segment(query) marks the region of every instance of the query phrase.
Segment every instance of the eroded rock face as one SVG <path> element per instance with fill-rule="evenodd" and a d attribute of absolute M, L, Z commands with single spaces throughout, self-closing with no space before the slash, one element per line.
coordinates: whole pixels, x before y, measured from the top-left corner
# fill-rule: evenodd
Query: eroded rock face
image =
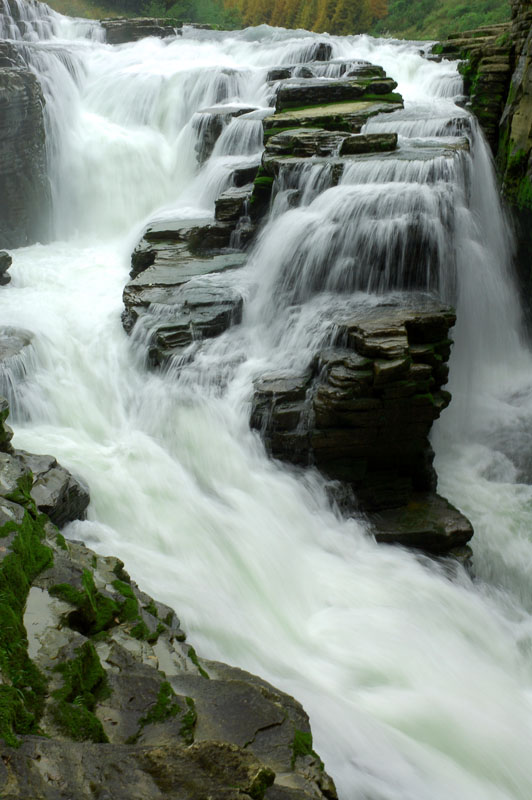
<path fill-rule="evenodd" d="M 106 33 L 106 41 L 110 44 L 121 44 L 129 42 L 134 42 L 146 37 L 153 36 L 159 38 L 165 38 L 181 34 L 182 22 L 176 19 L 166 18 L 132 18 L 119 17 L 115 18 L 107 18 L 100 21 Z"/>
<path fill-rule="evenodd" d="M 442 389 L 448 377 L 447 363 L 451 346 L 449 331 L 455 320 L 453 311 L 427 298 L 408 295 L 402 304 L 389 302 L 371 309 L 362 308 L 341 319 L 335 319 L 338 345 L 323 349 L 301 374 L 289 373 L 263 376 L 256 384 L 251 420 L 252 426 L 259 430 L 271 454 L 281 460 L 305 466 L 314 465 L 328 477 L 354 490 L 359 508 L 371 512 L 393 509 L 379 524 L 378 537 L 381 541 L 401 542 L 435 552 L 444 551 L 457 544 L 465 544 L 472 535 L 472 528 L 464 517 L 435 498 L 436 476 L 432 466 L 433 454 L 428 437 L 433 422 L 450 401 L 450 395 Z M 420 506 L 418 516 L 404 516 L 410 503 Z M 400 507 L 401 521 L 397 516 Z"/>
<path fill-rule="evenodd" d="M 22 67 L 1 67 L 0 72 L 0 247 L 14 248 L 45 240 L 48 234 L 50 207 L 50 195 L 46 171 L 45 140 L 43 113 L 44 100 L 38 80 L 32 72 Z"/>
<path fill-rule="evenodd" d="M 88 794 L 120 800 L 152 800 L 156 798 L 275 798 L 337 798 L 334 785 L 314 751 L 308 718 L 300 704 L 257 677 L 221 663 L 200 660 L 187 640 L 174 611 L 145 594 L 130 578 L 117 558 L 99 556 L 79 542 L 67 542 L 48 519 L 36 510 L 29 492 L 33 480 L 28 468 L 48 473 L 57 467 L 55 459 L 23 453 L 13 457 L 4 453 L 0 473 L 0 615 L 10 623 L 0 628 L 0 645 L 4 655 L 0 667 L 2 714 L 0 718 L 0 797 L 12 800 L 35 798 L 87 800 Z M 8 408 L 1 402 L 0 434 Z"/>
<path fill-rule="evenodd" d="M 512 42 L 509 23 L 502 23 L 454 35 L 446 42 L 441 43 L 435 47 L 433 51 L 450 58 L 459 58 L 465 61 L 460 70 L 464 77 L 464 90 L 470 96 L 471 109 L 479 121 L 494 153 L 497 151 L 499 136 L 499 124 L 508 90 L 512 68 Z"/>
<path fill-rule="evenodd" d="M 243 301 L 240 295 L 221 280 L 217 282 L 212 277 L 244 265 L 244 254 L 226 250 L 236 222 L 211 222 L 189 220 L 155 225 L 148 229 L 132 257 L 132 280 L 126 285 L 123 295 L 125 310 L 122 318 L 125 329 L 130 333 L 140 321 L 146 331 L 150 365 L 163 366 L 173 356 L 179 355 L 194 342 L 198 347 L 203 339 L 215 337 L 241 321 Z"/>

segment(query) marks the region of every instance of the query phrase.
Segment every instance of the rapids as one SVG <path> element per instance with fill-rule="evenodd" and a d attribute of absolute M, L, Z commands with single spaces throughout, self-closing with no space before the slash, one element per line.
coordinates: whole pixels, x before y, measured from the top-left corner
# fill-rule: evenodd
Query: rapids
<path fill-rule="evenodd" d="M 511 279 L 511 239 L 498 199 L 488 152 L 470 117 L 452 101 L 462 86 L 454 63 L 423 60 L 418 44 L 365 37 L 330 38 L 334 58 L 368 59 L 398 80 L 406 110 L 374 120 L 367 129 L 399 132 L 399 154 L 358 164 L 332 189 L 325 171 L 314 167 L 298 176 L 298 187 L 280 182 L 271 220 L 251 253 L 248 266 L 229 275 L 247 300 L 243 324 L 207 344 L 190 368 L 158 374 L 146 370 L 140 331 L 129 340 L 119 322 L 130 254 L 148 221 L 154 218 L 209 217 L 235 163 L 257 160 L 261 151 L 259 114 L 237 119 L 226 128 L 210 160 L 198 170 L 195 149 L 202 128 L 198 112 L 221 102 L 266 109 L 271 98 L 265 81 L 268 68 L 304 60 L 316 37 L 303 31 L 260 28 L 231 33 L 185 30 L 183 37 L 113 47 L 103 44 L 98 24 L 69 20 L 34 6 L 23 34 L 11 25 L 2 34 L 16 40 L 40 78 L 47 100 L 48 155 L 54 202 L 54 242 L 13 251 L 12 283 L 0 291 L 2 323 L 33 330 L 35 339 L 23 379 L 17 372 L 12 420 L 16 447 L 51 454 L 90 485 L 89 520 L 71 524 L 65 532 L 103 553 L 118 555 L 141 587 L 175 608 L 190 639 L 205 657 L 224 660 L 257 673 L 298 698 L 311 716 L 315 745 L 345 800 L 531 800 L 532 780 L 529 744 L 532 734 L 532 392 L 532 360 L 520 334 L 519 302 Z M 377 546 L 366 533 L 363 520 L 342 520 L 328 503 L 322 478 L 310 469 L 302 475 L 269 460 L 248 422 L 253 377 L 267 367 L 298 364 L 326 334 L 325 311 L 357 292 L 361 302 L 374 302 L 372 291 L 391 291 L 409 284 L 389 255 L 390 243 L 408 235 L 411 214 L 416 214 L 439 269 L 426 271 L 426 288 L 457 304 L 458 316 L 449 385 L 454 399 L 433 432 L 440 491 L 469 516 L 474 526 L 474 576 L 398 548 Z M 452 161 L 424 156 L 439 147 L 438 137 L 458 136 L 469 131 L 473 150 Z M 368 245 L 364 279 L 353 283 L 349 269 L 353 236 L 362 250 Z M 370 260 L 375 251 L 389 266 L 385 284 L 374 283 Z M 298 282 L 289 297 L 287 273 L 297 256 Z M 297 187 L 303 192 L 298 209 L 290 209 L 285 194 Z M 327 253 L 331 278 L 324 285 L 318 267 Z"/>

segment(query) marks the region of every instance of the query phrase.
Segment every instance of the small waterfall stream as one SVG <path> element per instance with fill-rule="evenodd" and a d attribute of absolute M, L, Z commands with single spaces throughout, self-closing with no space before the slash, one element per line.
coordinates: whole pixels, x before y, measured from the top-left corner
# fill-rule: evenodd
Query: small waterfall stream
<path fill-rule="evenodd" d="M 511 248 L 485 144 L 466 112 L 452 102 L 461 84 L 454 64 L 423 60 L 416 44 L 359 37 L 331 38 L 334 59 L 364 59 L 383 66 L 399 83 L 406 109 L 374 119 L 367 129 L 398 131 L 401 145 L 394 155 L 361 159 L 334 188 L 317 166 L 279 183 L 273 213 L 243 269 L 225 274 L 245 298 L 244 322 L 206 345 L 193 363 L 177 374 L 146 372 L 141 341 L 126 336 L 119 320 L 131 253 L 149 219 L 208 218 L 234 164 L 254 163 L 260 155 L 260 121 L 248 114 L 230 121 L 203 167 L 197 166 L 198 116 L 218 103 L 266 110 L 272 95 L 266 80 L 268 68 L 308 60 L 316 43 L 315 35 L 264 27 L 231 33 L 186 30 L 183 37 L 112 47 L 102 43 L 100 27 L 35 10 L 22 31 L 9 24 L 6 1 L 1 34 L 15 40 L 40 78 L 46 97 L 50 172 L 55 206 L 55 242 L 14 251 L 11 284 L 0 291 L 2 322 L 36 334 L 13 416 L 16 446 L 53 455 L 88 483 L 92 498 L 88 521 L 71 524 L 65 533 L 104 553 L 119 555 L 142 588 L 175 607 L 191 640 L 205 657 L 222 659 L 257 673 L 298 698 L 310 715 L 316 745 L 344 800 L 531 800 L 532 790 L 529 744 L 532 732 L 532 441 L 532 358 L 521 340 L 519 306 L 510 276 Z M 458 567 L 451 577 L 445 567 L 413 553 L 375 545 L 361 521 L 341 519 L 330 506 L 322 479 L 312 469 L 301 475 L 269 460 L 248 423 L 252 379 L 266 368 L 299 366 L 327 334 L 326 309 L 350 301 L 376 303 L 376 294 L 410 286 L 412 236 L 416 241 L 425 288 L 456 304 L 458 312 L 450 380 L 453 401 L 433 431 L 441 489 L 474 523 L 475 578 Z M 470 137 L 472 151 L 457 149 L 464 133 Z"/>

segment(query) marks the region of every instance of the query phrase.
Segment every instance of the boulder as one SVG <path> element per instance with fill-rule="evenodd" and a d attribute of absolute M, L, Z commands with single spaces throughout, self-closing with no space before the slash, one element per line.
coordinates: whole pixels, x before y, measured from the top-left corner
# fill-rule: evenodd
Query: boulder
<path fill-rule="evenodd" d="M 46 240 L 49 232 L 50 212 L 50 195 L 46 167 L 45 136 L 43 112 L 44 98 L 37 78 L 29 69 L 18 67 L 1 67 L 0 72 L 0 247 L 15 248 Z"/>
<path fill-rule="evenodd" d="M 20 479 L 25 475 L 32 473 L 32 482 L 29 492 L 39 511 L 49 516 L 53 523 L 59 527 L 77 519 L 85 519 L 86 511 L 90 501 L 88 490 L 51 456 L 36 456 L 22 451 L 16 450 L 10 453 L 0 452 L 0 495 L 7 500 L 17 494 Z"/>
<path fill-rule="evenodd" d="M 150 36 L 161 38 L 166 38 L 182 34 L 182 22 L 172 18 L 135 18 L 118 17 L 114 18 L 106 18 L 99 21 L 105 31 L 107 43 L 114 45 L 137 41 Z"/>
<path fill-rule="evenodd" d="M 413 493 L 406 505 L 399 509 L 389 509 L 366 515 L 378 543 L 399 544 L 406 547 L 411 547 L 435 554 L 441 554 L 463 546 L 473 535 L 473 529 L 469 520 L 447 501 L 435 493 Z"/>
<path fill-rule="evenodd" d="M 237 186 L 229 188 L 219 196 L 215 203 L 215 217 L 218 222 L 236 222 L 243 216 L 247 216 L 247 210 L 253 190 L 253 183 L 249 183 L 243 186 Z"/>

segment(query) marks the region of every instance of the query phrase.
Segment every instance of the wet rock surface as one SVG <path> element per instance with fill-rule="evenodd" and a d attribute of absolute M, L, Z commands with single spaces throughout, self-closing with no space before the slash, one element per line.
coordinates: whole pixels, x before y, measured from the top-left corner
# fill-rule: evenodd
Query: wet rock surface
<path fill-rule="evenodd" d="M 37 78 L 30 70 L 22 66 L 10 67 L 0 67 L 0 247 L 15 248 L 47 239 L 50 209 L 50 197 L 46 166 L 44 120 L 43 116 L 44 98 Z M 4 64 L 8 57 L 7 53 L 2 60 Z"/>
<path fill-rule="evenodd" d="M 280 112 L 293 107 L 301 107 L 326 103 L 350 101 L 373 95 L 384 95 L 392 93 L 397 86 L 396 82 L 389 78 L 366 78 L 329 81 L 317 80 L 298 81 L 282 83 L 278 90 L 276 98 L 276 111 Z"/>
<path fill-rule="evenodd" d="M 122 318 L 125 329 L 130 333 L 140 320 L 145 329 L 150 365 L 163 366 L 173 356 L 180 355 L 192 344 L 198 345 L 204 339 L 217 336 L 241 321 L 243 301 L 239 293 L 216 278 L 228 270 L 236 269 L 244 264 L 245 255 L 227 249 L 235 223 L 188 220 L 180 222 L 153 225 L 147 231 L 132 257 L 132 280 L 126 285 L 123 295 L 125 310 Z"/>
<path fill-rule="evenodd" d="M 117 17 L 99 20 L 106 33 L 106 41 L 112 45 L 134 42 L 146 37 L 153 36 L 159 38 L 166 38 L 181 34 L 182 22 L 176 19 L 164 18 L 135 18 Z"/>
<path fill-rule="evenodd" d="M 265 375 L 256 382 L 251 423 L 261 434 L 269 451 L 275 458 L 302 466 L 314 465 L 327 476 L 354 491 L 359 509 L 371 512 L 391 509 L 375 522 L 378 541 L 402 543 L 434 552 L 445 551 L 458 544 L 465 544 L 472 535 L 472 528 L 464 516 L 435 497 L 436 475 L 432 466 L 433 454 L 428 437 L 432 425 L 450 401 L 450 395 L 442 388 L 447 380 L 451 343 L 448 334 L 455 320 L 454 311 L 425 296 L 408 295 L 402 303 L 396 300 L 371 308 L 354 309 L 351 315 L 335 320 L 338 345 L 323 349 L 301 374 L 285 373 Z M 410 504 L 417 504 L 417 516 L 406 514 Z"/>
<path fill-rule="evenodd" d="M 7 285 L 11 280 L 11 276 L 7 274 L 7 271 L 11 265 L 12 261 L 11 257 L 8 253 L 4 251 L 0 251 L 0 285 Z"/>
<path fill-rule="evenodd" d="M 509 23 L 499 24 L 461 33 L 454 36 L 436 46 L 433 51 L 446 57 L 463 59 L 464 63 L 459 70 L 463 74 L 465 92 L 470 95 L 471 109 L 479 121 L 494 152 L 497 150 L 499 137 L 499 124 L 509 86 L 512 69 L 512 42 Z"/>
<path fill-rule="evenodd" d="M 4 657 L 0 665 L 0 680 L 3 715 L 0 719 L 0 796 L 6 800 L 37 798 L 84 800 L 90 796 L 144 800 L 159 798 L 252 797 L 330 798 L 336 798 L 334 785 L 314 751 L 308 718 L 298 702 L 253 675 L 227 665 L 198 658 L 173 610 L 145 594 L 128 576 L 120 559 L 99 556 L 79 542 L 66 541 L 42 512 L 44 505 L 34 495 L 41 491 L 56 498 L 58 516 L 69 517 L 70 499 L 56 493 L 49 475 L 62 469 L 52 457 L 10 452 L 5 427 L 8 404 L 1 400 L 0 530 L 0 610 L 4 620 L 9 605 L 11 625 L 0 629 L 0 644 L 6 653 L 5 642 L 17 643 L 16 658 Z"/>

